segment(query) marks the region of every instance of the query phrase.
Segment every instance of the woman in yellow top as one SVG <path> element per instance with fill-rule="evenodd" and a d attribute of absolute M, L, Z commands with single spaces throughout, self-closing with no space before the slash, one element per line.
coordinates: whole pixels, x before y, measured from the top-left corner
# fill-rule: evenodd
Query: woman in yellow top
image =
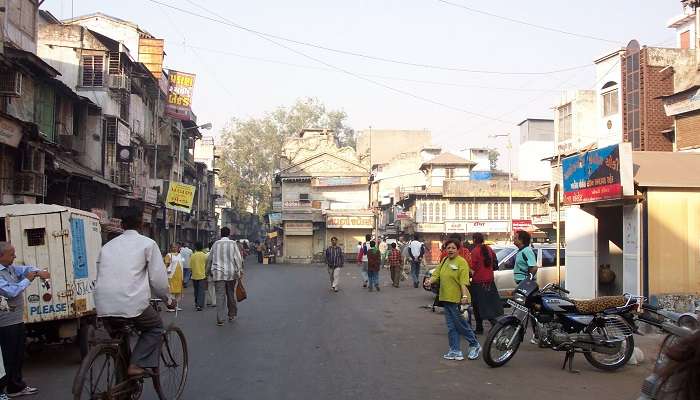
<path fill-rule="evenodd" d="M 464 319 L 459 310 L 459 304 L 467 305 L 471 301 L 468 288 L 470 267 L 467 261 L 458 254 L 460 243 L 450 239 L 444 244 L 448 255 L 434 271 L 430 280 L 425 280 L 426 284 L 439 283 L 439 299 L 443 305 L 448 333 L 449 351 L 442 357 L 448 360 L 464 360 L 464 356 L 461 350 L 460 335 L 464 336 L 469 344 L 468 359 L 473 360 L 477 359 L 481 352 L 481 347 L 471 327 Z"/>
<path fill-rule="evenodd" d="M 168 308 L 168 312 L 178 311 L 182 310 L 179 306 L 183 290 L 183 270 L 184 258 L 179 254 L 180 246 L 176 243 L 171 246 L 171 252 L 164 257 L 164 261 L 168 275 L 170 294 L 176 299 L 176 307 L 172 309 Z"/>

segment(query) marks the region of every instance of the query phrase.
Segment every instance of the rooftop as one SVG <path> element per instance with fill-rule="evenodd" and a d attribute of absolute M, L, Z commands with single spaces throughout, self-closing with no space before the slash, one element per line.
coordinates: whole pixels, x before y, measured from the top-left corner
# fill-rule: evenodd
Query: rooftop
<path fill-rule="evenodd" d="M 434 165 L 438 165 L 449 166 L 454 165 L 465 166 L 476 165 L 476 163 L 472 161 L 465 159 L 448 152 L 446 152 L 426 162 L 421 165 L 422 170 L 425 166 Z"/>

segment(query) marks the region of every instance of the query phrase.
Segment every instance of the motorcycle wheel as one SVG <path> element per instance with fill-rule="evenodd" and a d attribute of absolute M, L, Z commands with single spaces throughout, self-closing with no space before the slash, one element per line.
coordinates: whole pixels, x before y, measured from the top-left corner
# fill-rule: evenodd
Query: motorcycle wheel
<path fill-rule="evenodd" d="M 622 345 L 626 347 L 616 354 L 614 355 L 606 355 L 594 352 L 584 352 L 584 356 L 590 364 L 599 369 L 606 371 L 614 371 L 626 365 L 633 353 L 635 345 L 634 344 L 634 339 L 631 335 L 626 337 L 626 338 Z M 602 356 L 602 359 L 597 358 Z"/>
<path fill-rule="evenodd" d="M 504 323 L 499 321 L 490 331 L 484 343 L 483 358 L 486 363 L 491 367 L 496 368 L 505 365 L 514 356 L 523 340 L 524 334 L 523 330 L 515 337 L 512 343 L 509 342 L 518 327 L 522 325 L 516 320 L 509 320 Z"/>

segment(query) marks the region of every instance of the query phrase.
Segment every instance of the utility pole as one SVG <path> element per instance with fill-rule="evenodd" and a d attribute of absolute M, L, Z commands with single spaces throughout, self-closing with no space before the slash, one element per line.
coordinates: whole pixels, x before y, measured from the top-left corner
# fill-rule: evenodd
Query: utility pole
<path fill-rule="evenodd" d="M 508 141 L 507 143 L 508 155 L 508 176 L 509 198 L 509 224 L 508 222 L 509 230 L 509 237 L 512 241 L 513 235 L 513 217 L 512 213 L 513 209 L 512 182 L 512 144 L 510 134 L 497 134 L 488 136 L 492 138 L 503 137 L 507 137 Z"/>

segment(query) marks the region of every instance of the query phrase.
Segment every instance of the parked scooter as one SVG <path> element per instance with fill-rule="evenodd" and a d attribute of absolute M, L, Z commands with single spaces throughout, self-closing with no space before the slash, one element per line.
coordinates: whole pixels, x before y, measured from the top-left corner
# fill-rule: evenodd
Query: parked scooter
<path fill-rule="evenodd" d="M 484 360 L 490 367 L 500 367 L 510 361 L 517 351 L 530 324 L 534 324 L 541 346 L 566 353 L 563 369 L 567 367 L 570 372 L 579 372 L 573 370 L 573 358 L 576 353 L 582 353 L 588 362 L 595 367 L 607 371 L 616 370 L 627 364 L 634 351 L 634 341 L 632 334 L 637 330 L 634 313 L 643 298 L 631 295 L 602 297 L 597 299 L 582 301 L 572 300 L 567 297 L 568 291 L 554 284 L 548 284 L 542 290 L 532 277 L 521 282 L 515 290 L 513 298 L 507 301 L 514 310 L 511 315 L 500 317 L 488 335 L 484 345 Z"/>

